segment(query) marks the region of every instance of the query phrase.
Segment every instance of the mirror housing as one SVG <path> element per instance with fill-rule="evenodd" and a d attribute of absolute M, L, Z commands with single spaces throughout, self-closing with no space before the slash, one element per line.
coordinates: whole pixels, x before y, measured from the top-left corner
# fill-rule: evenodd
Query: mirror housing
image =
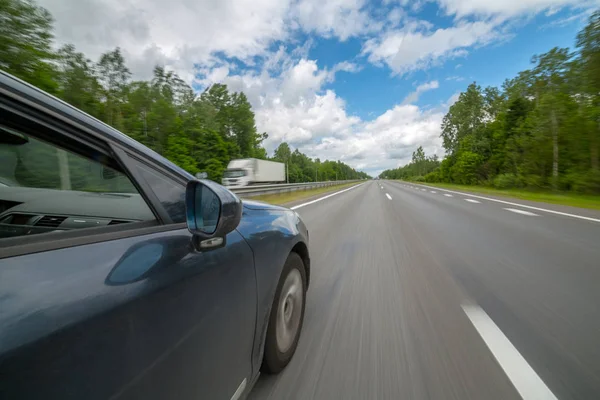
<path fill-rule="evenodd" d="M 243 206 L 241 200 L 231 192 L 223 187 L 209 180 L 192 180 L 187 183 L 186 192 L 186 217 L 188 230 L 194 235 L 203 240 L 200 244 L 200 248 L 205 248 L 224 245 L 224 237 L 238 226 L 241 219 Z M 214 240 L 213 238 L 223 238 L 223 241 Z"/>

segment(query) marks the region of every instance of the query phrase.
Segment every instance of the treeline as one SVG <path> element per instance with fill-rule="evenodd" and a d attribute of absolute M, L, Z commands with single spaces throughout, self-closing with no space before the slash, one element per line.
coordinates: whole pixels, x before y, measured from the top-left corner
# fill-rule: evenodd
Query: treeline
<path fill-rule="evenodd" d="M 225 168 L 231 159 L 252 157 L 264 159 L 269 158 L 261 143 L 268 137 L 267 133 L 258 132 L 255 123 L 255 115 L 245 94 L 241 92 L 230 92 L 224 84 L 214 84 L 199 95 L 185 82 L 174 73 L 158 66 L 154 68 L 152 79 L 145 81 L 132 79 L 132 75 L 119 48 L 104 54 L 96 61 L 90 60 L 71 44 L 54 51 L 52 28 L 52 17 L 48 11 L 29 0 L 5 0 L 0 2 L 0 68 L 52 94 L 121 131 L 164 156 L 191 173 L 206 172 L 211 180 L 220 181 Z M 295 182 L 315 180 L 315 165 L 323 166 L 323 176 L 332 177 L 332 171 L 337 172 L 339 179 L 355 179 L 365 175 L 340 162 L 313 160 L 296 150 L 286 159 L 289 163 L 290 181 Z"/>
<path fill-rule="evenodd" d="M 313 160 L 297 150 L 292 151 L 287 143 L 284 142 L 275 150 L 273 160 L 288 164 L 289 183 L 303 182 L 320 181 L 349 180 L 354 179 L 366 179 L 370 178 L 368 174 L 358 171 L 339 161 L 321 161 L 317 158 Z"/>
<path fill-rule="evenodd" d="M 426 155 L 421 145 L 416 151 L 412 153 L 412 158 L 411 162 L 404 166 L 396 169 L 386 170 L 382 172 L 380 176 L 386 179 L 394 179 L 413 180 L 425 176 L 436 170 L 441 165 L 437 155 L 427 156 Z"/>
<path fill-rule="evenodd" d="M 599 194 L 600 190 L 599 152 L 600 146 L 600 10 L 589 17 L 588 23 L 577 35 L 575 52 L 565 48 L 555 48 L 544 54 L 533 57 L 531 69 L 521 72 L 513 79 L 505 81 L 501 88 L 489 87 L 483 89 L 475 83 L 469 85 L 443 119 L 441 136 L 447 157 L 432 171 L 416 170 L 412 165 L 382 173 L 391 177 L 402 173 L 402 178 L 473 185 L 478 184 L 490 185 L 499 188 L 524 188 L 560 190 Z"/>

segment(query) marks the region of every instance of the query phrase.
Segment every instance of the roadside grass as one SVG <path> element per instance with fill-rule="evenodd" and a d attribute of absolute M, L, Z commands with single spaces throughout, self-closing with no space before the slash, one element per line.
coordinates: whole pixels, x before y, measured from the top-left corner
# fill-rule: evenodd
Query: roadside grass
<path fill-rule="evenodd" d="M 270 194 L 251 197 L 246 198 L 249 200 L 255 200 L 277 205 L 283 205 L 295 201 L 309 198 L 315 195 L 332 192 L 355 185 L 362 182 L 355 182 L 313 189 L 292 191 L 279 194 Z"/>
<path fill-rule="evenodd" d="M 462 185 L 442 183 L 436 183 L 414 182 L 416 184 L 420 184 L 442 188 L 453 190 L 492 195 L 502 196 L 525 200 L 555 204 L 592 209 L 600 209 L 600 196 L 575 194 L 560 192 L 557 193 L 545 191 L 533 191 L 514 189 L 498 189 L 487 187 Z"/>

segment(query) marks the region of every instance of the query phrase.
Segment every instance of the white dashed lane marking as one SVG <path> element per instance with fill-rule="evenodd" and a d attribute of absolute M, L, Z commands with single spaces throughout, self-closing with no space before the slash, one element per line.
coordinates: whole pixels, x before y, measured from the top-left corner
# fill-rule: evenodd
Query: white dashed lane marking
<path fill-rule="evenodd" d="M 449 194 L 445 193 L 447 194 L 444 194 L 444 196 L 449 197 L 453 197 L 453 195 Z"/>
<path fill-rule="evenodd" d="M 472 199 L 466 198 L 468 199 L 463 199 L 466 201 L 472 203 L 480 203 L 480 201 Z"/>
<path fill-rule="evenodd" d="M 520 214 L 530 216 L 537 216 L 539 215 L 528 211 L 518 209 L 510 208 L 504 208 L 505 210 Z"/>
<path fill-rule="evenodd" d="M 316 199 L 305 203 L 290 207 L 291 210 L 295 210 L 321 201 L 337 195 L 354 189 L 363 185 L 363 183 L 356 185 L 325 196 Z"/>
<path fill-rule="evenodd" d="M 474 305 L 463 305 L 462 307 L 465 313 L 510 380 L 521 396 L 523 400 L 558 400 L 555 396 L 500 329 L 481 307 Z"/>
<path fill-rule="evenodd" d="M 387 192 L 386 194 L 387 198 L 390 200 L 392 200 L 392 198 Z"/>
<path fill-rule="evenodd" d="M 516 203 L 498 199 L 486 197 L 468 193 L 445 189 L 438 188 L 438 190 L 443 191 L 448 193 L 452 193 L 466 196 L 466 195 L 488 201 L 502 204 L 509 205 L 542 212 L 584 220 L 593 222 L 600 223 L 600 218 L 596 218 L 558 211 L 539 207 Z M 425 186 L 432 189 L 434 189 L 433 187 Z"/>

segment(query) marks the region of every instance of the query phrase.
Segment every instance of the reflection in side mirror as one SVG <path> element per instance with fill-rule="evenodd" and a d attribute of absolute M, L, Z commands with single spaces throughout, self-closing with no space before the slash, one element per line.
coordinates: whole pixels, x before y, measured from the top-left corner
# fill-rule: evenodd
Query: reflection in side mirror
<path fill-rule="evenodd" d="M 203 180 L 193 180 L 187 183 L 186 194 L 186 213 L 188 229 L 191 233 L 203 240 L 218 238 L 224 238 L 227 234 L 235 229 L 241 220 L 242 210 L 242 205 L 241 200 L 231 192 L 219 185 L 211 181 Z M 223 243 L 216 240 L 214 244 Z"/>
<path fill-rule="evenodd" d="M 195 209 L 196 229 L 197 229 L 206 234 L 213 234 L 216 230 L 220 215 L 221 203 L 217 195 L 205 185 L 196 186 L 195 205 Z"/>

